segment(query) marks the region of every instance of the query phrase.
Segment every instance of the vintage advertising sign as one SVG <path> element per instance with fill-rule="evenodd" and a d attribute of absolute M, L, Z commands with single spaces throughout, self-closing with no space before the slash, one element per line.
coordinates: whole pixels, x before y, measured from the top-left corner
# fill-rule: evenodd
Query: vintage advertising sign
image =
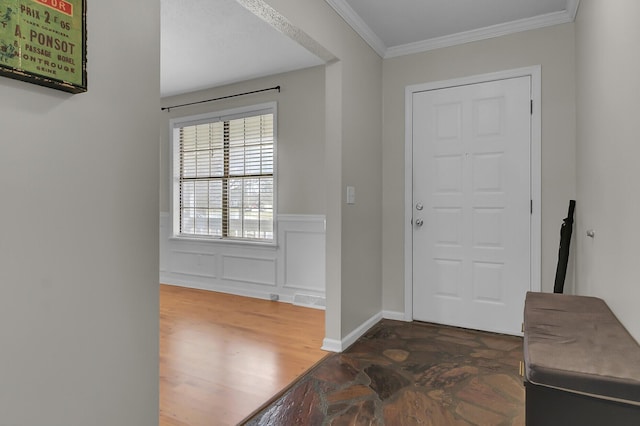
<path fill-rule="evenodd" d="M 86 61 L 86 0 L 0 0 L 0 75 L 6 76 L 73 93 L 85 92 L 87 88 Z"/>

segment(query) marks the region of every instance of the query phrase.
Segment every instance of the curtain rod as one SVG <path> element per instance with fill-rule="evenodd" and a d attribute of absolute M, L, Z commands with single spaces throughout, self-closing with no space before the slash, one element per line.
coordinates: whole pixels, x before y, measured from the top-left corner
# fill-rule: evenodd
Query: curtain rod
<path fill-rule="evenodd" d="M 169 111 L 174 108 L 179 108 L 181 107 L 210 102 L 226 99 L 242 96 L 264 92 L 269 91 L 276 90 L 280 93 L 281 88 L 279 85 L 274 87 L 263 89 L 247 92 L 225 96 L 206 100 L 183 104 L 160 108 L 163 112 L 165 110 Z"/>

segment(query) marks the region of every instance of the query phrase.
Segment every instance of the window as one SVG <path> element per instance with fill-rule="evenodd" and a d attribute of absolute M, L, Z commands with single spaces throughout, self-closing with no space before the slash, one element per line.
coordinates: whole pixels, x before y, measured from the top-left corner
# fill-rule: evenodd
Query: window
<path fill-rule="evenodd" d="M 275 162 L 275 104 L 268 107 L 263 106 L 246 111 L 227 111 L 222 114 L 183 118 L 172 122 L 173 133 L 174 197 L 174 233 L 180 237 L 193 237 L 215 239 L 226 239 L 274 242 Z"/>

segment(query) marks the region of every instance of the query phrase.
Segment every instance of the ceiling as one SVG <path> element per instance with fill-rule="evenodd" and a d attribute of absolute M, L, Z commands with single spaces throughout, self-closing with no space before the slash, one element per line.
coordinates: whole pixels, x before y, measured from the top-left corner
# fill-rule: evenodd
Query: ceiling
<path fill-rule="evenodd" d="M 163 97 L 194 91 L 322 64 L 322 60 L 254 14 L 235 0 L 161 0 L 161 93 Z"/>
<path fill-rule="evenodd" d="M 163 97 L 204 89 L 321 64 L 325 62 L 296 41 L 247 9 L 242 4 L 265 3 L 261 0 L 161 0 L 161 93 Z M 325 0 L 381 57 L 387 58 L 425 51 L 552 25 L 574 21 L 579 0 Z"/>

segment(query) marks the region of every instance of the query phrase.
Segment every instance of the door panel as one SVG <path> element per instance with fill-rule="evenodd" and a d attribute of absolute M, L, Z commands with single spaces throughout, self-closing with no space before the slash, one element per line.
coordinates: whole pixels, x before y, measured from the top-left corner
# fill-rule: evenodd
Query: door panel
<path fill-rule="evenodd" d="M 515 334 L 519 334 L 524 295 L 530 288 L 530 148 L 531 142 L 530 76 L 413 93 L 413 218 L 413 311 L 415 319 L 452 325 Z"/>

